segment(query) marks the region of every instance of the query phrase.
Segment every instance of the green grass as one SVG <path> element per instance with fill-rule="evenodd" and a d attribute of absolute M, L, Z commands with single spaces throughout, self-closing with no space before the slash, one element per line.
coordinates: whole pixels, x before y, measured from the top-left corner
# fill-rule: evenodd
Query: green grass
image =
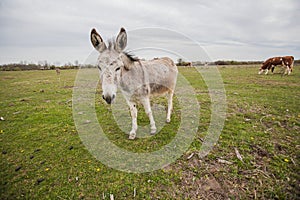
<path fill-rule="evenodd" d="M 194 68 L 180 68 L 180 73 L 184 75 L 194 88 L 201 107 L 199 126 L 197 136 L 187 152 L 174 163 L 160 170 L 139 174 L 121 172 L 106 166 L 92 156 L 82 143 L 75 127 L 72 115 L 72 91 L 77 70 L 62 71 L 58 77 L 54 71 L 34 71 L 0 72 L 0 114 L 5 120 L 0 122 L 0 146 L 1 166 L 0 199 L 108 199 L 111 193 L 117 199 L 134 199 L 134 190 L 136 194 L 135 199 L 222 199 L 226 198 L 237 199 L 298 199 L 300 190 L 299 163 L 300 148 L 299 144 L 300 116 L 299 102 L 300 98 L 300 72 L 297 65 L 291 75 L 281 77 L 281 74 L 258 75 L 258 66 L 219 67 L 223 79 L 227 97 L 227 116 L 223 130 L 218 142 L 207 157 L 199 159 L 197 155 L 210 123 L 210 100 L 206 85 Z M 172 117 L 172 123 L 168 124 L 155 136 L 131 141 L 128 137 L 115 123 L 110 106 L 102 101 L 99 89 L 97 93 L 96 104 L 97 117 L 109 139 L 119 147 L 135 152 L 150 152 L 158 149 L 173 139 L 179 126 L 181 113 L 177 98 L 175 98 L 175 107 Z M 138 121 L 139 125 L 147 125 L 149 121 L 140 105 Z M 154 103 L 166 106 L 166 99 L 157 98 Z M 235 147 L 243 157 L 243 162 L 236 157 Z M 218 161 L 220 159 L 231 162 L 231 164 L 225 164 Z M 193 158 L 186 158 L 194 152 Z"/>

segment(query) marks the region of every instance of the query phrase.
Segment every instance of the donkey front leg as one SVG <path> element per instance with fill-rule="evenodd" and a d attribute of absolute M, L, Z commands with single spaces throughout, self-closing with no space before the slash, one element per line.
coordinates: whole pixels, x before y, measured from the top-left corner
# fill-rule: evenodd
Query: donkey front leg
<path fill-rule="evenodd" d="M 155 134 L 157 129 L 155 123 L 151 108 L 150 99 L 148 98 L 146 98 L 142 100 L 142 103 L 144 107 L 145 111 L 145 112 L 148 116 L 150 121 L 150 132 L 151 134 Z"/>
<path fill-rule="evenodd" d="M 129 139 L 135 139 L 136 136 L 137 126 L 138 128 L 137 123 L 137 111 L 136 104 L 132 102 L 128 102 L 129 108 L 130 106 L 130 110 L 132 121 L 132 129 L 129 134 Z"/>

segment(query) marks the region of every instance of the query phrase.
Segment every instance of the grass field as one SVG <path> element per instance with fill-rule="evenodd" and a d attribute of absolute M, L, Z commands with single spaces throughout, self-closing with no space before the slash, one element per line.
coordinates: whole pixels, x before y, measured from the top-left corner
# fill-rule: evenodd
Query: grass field
<path fill-rule="evenodd" d="M 54 71 L 34 71 L 0 72 L 0 115 L 4 120 L 0 121 L 1 176 L 0 187 L 0 199 L 110 199 L 111 194 L 116 199 L 279 199 L 300 199 L 300 157 L 300 151 L 300 71 L 298 65 L 290 76 L 282 76 L 278 73 L 266 75 L 258 75 L 258 66 L 229 66 L 218 68 L 223 79 L 227 97 L 227 117 L 220 139 L 208 156 L 200 159 L 197 155 L 210 122 L 210 107 L 211 103 L 205 82 L 194 68 L 180 68 L 180 72 L 194 88 L 201 106 L 199 126 L 197 136 L 187 152 L 174 163 L 160 170 L 140 174 L 121 172 L 104 165 L 92 156 L 82 143 L 76 129 L 72 116 L 72 93 L 77 70 L 64 70 L 59 77 Z M 141 152 L 153 151 L 168 143 L 176 133 L 181 113 L 177 111 L 178 105 L 176 101 L 171 124 L 166 125 L 158 134 L 153 137 L 131 141 L 127 139 L 127 135 L 117 127 L 111 113 L 111 107 L 103 102 L 100 91 L 98 91 L 96 101 L 97 117 L 109 139 L 120 147 L 130 151 Z M 145 113 L 140 111 L 138 119 L 140 125 L 149 124 Z M 161 98 L 154 101 L 165 106 L 166 102 Z M 236 149 L 243 159 L 238 158 Z"/>

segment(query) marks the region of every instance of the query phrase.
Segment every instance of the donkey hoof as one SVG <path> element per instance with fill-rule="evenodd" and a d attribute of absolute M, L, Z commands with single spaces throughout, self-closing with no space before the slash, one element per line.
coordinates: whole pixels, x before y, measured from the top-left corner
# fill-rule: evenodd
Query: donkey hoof
<path fill-rule="evenodd" d="M 171 119 L 166 119 L 166 123 L 170 123 L 171 121 Z"/>
<path fill-rule="evenodd" d="M 136 135 L 136 133 L 130 132 L 129 137 L 130 141 L 131 140 L 135 139 Z"/>
<path fill-rule="evenodd" d="M 151 129 L 150 134 L 152 135 L 156 134 L 156 129 Z"/>

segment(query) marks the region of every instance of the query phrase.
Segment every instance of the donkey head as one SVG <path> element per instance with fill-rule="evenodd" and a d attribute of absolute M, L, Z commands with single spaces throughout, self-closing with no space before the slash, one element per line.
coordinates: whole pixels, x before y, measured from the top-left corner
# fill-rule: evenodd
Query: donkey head
<path fill-rule="evenodd" d="M 117 89 L 118 83 L 119 85 L 121 75 L 123 70 L 129 70 L 129 67 L 131 64 L 126 55 L 123 51 L 127 44 L 127 35 L 125 29 L 121 28 L 119 33 L 115 41 L 110 41 L 107 47 L 100 35 L 99 35 L 95 29 L 92 29 L 90 37 L 91 38 L 91 42 L 94 47 L 100 54 L 98 58 L 97 66 L 100 71 L 100 78 L 102 82 L 102 92 L 103 90 L 102 96 L 105 101 L 109 104 L 113 102 L 116 96 Z"/>

